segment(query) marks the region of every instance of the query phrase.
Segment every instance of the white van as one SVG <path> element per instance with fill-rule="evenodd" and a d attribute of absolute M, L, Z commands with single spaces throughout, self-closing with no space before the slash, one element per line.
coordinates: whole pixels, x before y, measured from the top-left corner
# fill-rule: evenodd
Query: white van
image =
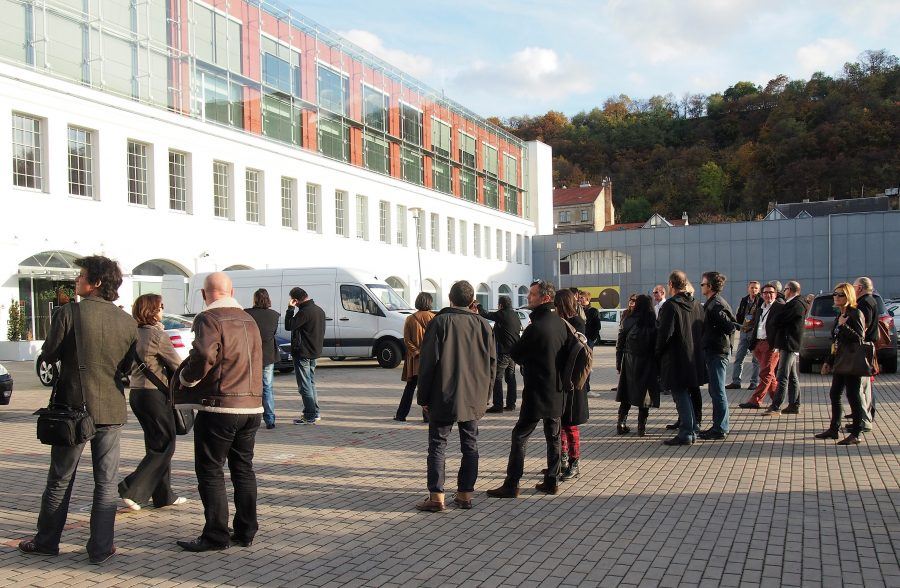
<path fill-rule="evenodd" d="M 339 359 L 349 357 L 377 359 L 382 368 L 394 368 L 401 362 L 405 354 L 403 339 L 403 328 L 405 320 L 413 311 L 405 300 L 381 279 L 363 270 L 331 267 L 321 268 L 294 268 L 227 271 L 233 282 L 236 300 L 246 308 L 251 307 L 253 294 L 258 288 L 265 288 L 271 297 L 273 309 L 283 314 L 277 335 L 289 339 L 291 334 L 285 330 L 283 320 L 288 305 L 290 289 L 301 287 L 326 314 L 326 323 L 323 356 Z M 206 274 L 195 274 L 190 280 L 188 306 L 190 312 L 197 313 L 205 309 L 201 291 Z"/>

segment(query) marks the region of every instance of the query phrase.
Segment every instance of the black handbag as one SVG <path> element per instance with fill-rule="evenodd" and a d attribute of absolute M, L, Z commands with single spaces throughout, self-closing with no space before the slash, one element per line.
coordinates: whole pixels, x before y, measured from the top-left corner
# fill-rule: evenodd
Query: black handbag
<path fill-rule="evenodd" d="M 73 406 L 62 403 L 56 402 L 58 388 L 61 384 L 58 378 L 53 388 L 48 406 L 40 409 L 33 414 L 38 416 L 37 423 L 37 437 L 42 444 L 54 446 L 74 447 L 85 443 L 94 437 L 96 433 L 96 428 L 92 417 L 88 412 L 84 401 L 82 372 L 86 369 L 82 359 L 81 321 L 79 303 L 74 303 L 72 307 L 74 323 L 73 328 L 75 337 L 77 369 L 81 401 Z"/>
<path fill-rule="evenodd" d="M 174 389 L 162 382 L 137 355 L 136 349 L 133 356 L 136 367 L 159 391 L 166 395 L 167 401 L 172 408 L 174 418 L 176 435 L 185 435 L 191 431 L 194 423 L 194 412 L 190 409 L 180 409 L 174 406 Z M 178 372 L 177 370 L 170 380 L 170 384 L 176 379 Z"/>
<path fill-rule="evenodd" d="M 834 364 L 832 368 L 833 373 L 840 375 L 862 377 L 874 376 L 877 372 L 877 363 L 875 345 L 859 337 L 858 341 L 848 342 L 842 342 L 837 345 Z M 863 318 L 863 332 L 865 332 L 865 322 Z"/>

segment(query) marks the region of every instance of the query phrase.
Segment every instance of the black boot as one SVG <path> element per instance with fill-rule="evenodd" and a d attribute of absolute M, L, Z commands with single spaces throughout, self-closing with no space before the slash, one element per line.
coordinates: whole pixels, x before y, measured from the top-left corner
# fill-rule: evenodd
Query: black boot
<path fill-rule="evenodd" d="M 648 409 L 641 409 L 639 413 L 637 434 L 642 437 L 645 436 L 646 427 L 646 423 L 648 418 Z"/>
<path fill-rule="evenodd" d="M 630 432 L 630 428 L 626 424 L 626 419 L 620 419 L 617 424 L 617 434 L 622 435 L 626 434 Z"/>
<path fill-rule="evenodd" d="M 569 461 L 568 467 L 565 470 L 560 477 L 561 481 L 567 481 L 579 477 L 579 458 L 574 458 Z"/>

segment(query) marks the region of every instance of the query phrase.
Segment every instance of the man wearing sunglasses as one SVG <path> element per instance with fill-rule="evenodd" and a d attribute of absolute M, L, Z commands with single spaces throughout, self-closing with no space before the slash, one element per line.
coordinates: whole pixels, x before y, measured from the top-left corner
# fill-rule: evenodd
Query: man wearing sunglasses
<path fill-rule="evenodd" d="M 797 363 L 807 307 L 801 295 L 801 287 L 798 281 L 789 281 L 784 288 L 785 302 L 774 319 L 775 345 L 779 352 L 779 362 L 777 374 L 778 386 L 771 405 L 766 409 L 765 416 L 774 416 L 780 414 L 798 414 L 800 405 L 800 387 L 798 367 Z M 781 406 L 786 392 L 788 397 L 788 406 L 782 410 Z"/>
<path fill-rule="evenodd" d="M 713 420 L 711 428 L 699 433 L 700 438 L 706 440 L 722 440 L 726 438 L 730 428 L 728 400 L 725 385 L 726 370 L 732 342 L 732 336 L 737 326 L 731 307 L 721 294 L 727 279 L 724 275 L 714 270 L 703 274 L 700 282 L 701 292 L 707 299 L 704 308 L 704 315 L 702 343 L 708 375 L 708 391 L 712 401 L 713 411 Z"/>

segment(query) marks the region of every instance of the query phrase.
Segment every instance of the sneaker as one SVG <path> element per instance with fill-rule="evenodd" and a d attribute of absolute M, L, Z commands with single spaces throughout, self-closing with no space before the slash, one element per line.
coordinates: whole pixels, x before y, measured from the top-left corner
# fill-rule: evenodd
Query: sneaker
<path fill-rule="evenodd" d="M 750 383 L 752 384 L 749 384 L 747 389 L 750 390 L 755 390 L 758 386 L 758 384 Z"/>
<path fill-rule="evenodd" d="M 782 412 L 780 408 L 772 406 L 770 406 L 766 408 L 766 410 L 761 414 L 764 416 L 777 416 Z"/>
<path fill-rule="evenodd" d="M 169 506 L 178 506 L 184 504 L 188 502 L 188 499 L 185 497 L 177 497 Z"/>
<path fill-rule="evenodd" d="M 599 398 L 602 396 L 599 392 L 591 391 L 587 393 L 587 396 L 591 398 Z"/>
<path fill-rule="evenodd" d="M 320 416 L 314 418 L 316 419 L 309 420 L 304 416 L 299 417 L 293 420 L 293 424 L 300 425 L 315 424 L 322 420 Z"/>
<path fill-rule="evenodd" d="M 134 511 L 141 511 L 141 505 L 128 498 L 122 498 L 123 502 L 128 509 Z"/>
<path fill-rule="evenodd" d="M 266 429 L 269 430 L 276 428 L 276 424 L 274 423 L 269 423 L 267 424 L 266 425 Z"/>
<path fill-rule="evenodd" d="M 96 556 L 89 556 L 89 560 L 90 564 L 97 565 L 102 564 L 107 561 L 111 558 L 116 554 L 116 548 L 114 545 L 109 553 Z"/>

